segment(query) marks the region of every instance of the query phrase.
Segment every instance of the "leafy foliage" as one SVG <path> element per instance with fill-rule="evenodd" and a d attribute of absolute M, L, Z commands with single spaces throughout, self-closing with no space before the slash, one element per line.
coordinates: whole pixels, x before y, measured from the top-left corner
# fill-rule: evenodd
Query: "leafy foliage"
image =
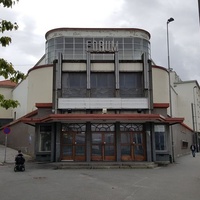
<path fill-rule="evenodd" d="M 1 20 L 0 23 L 0 32 L 2 33 L 6 31 L 8 31 L 17 30 L 18 28 L 18 26 L 16 22 L 15 23 L 9 22 L 11 21 Z M 0 44 L 4 47 L 10 44 L 11 42 L 11 38 L 9 37 L 4 36 L 3 38 L 3 35 L 0 39 Z"/>
<path fill-rule="evenodd" d="M 2 58 L 0 58 L 0 76 L 2 76 L 6 79 L 9 79 L 14 82 L 17 83 L 24 79 L 25 79 L 25 75 L 21 72 L 14 69 L 13 65 L 4 59 Z M 0 33 L 2 33 L 2 34 L 7 31 L 11 31 L 19 29 L 18 28 L 18 26 L 16 22 L 12 23 L 12 22 L 6 20 L 0 19 Z M 2 94 L 0 94 L 0 107 L 2 107 L 6 109 L 11 108 L 16 108 L 19 104 L 18 102 L 10 99 L 6 100 Z M 12 8 L 13 5 L 16 5 L 14 4 L 20 0 L 0 0 L 0 6 L 2 6 L 6 8 Z M 0 36 L 0 44 L 2 47 L 6 47 L 8 45 L 12 42 L 12 39 L 11 38 L 6 36 L 2 36 L 1 38 Z"/>
<path fill-rule="evenodd" d="M 12 63 L 9 63 L 5 60 L 1 58 L 0 59 L 0 76 L 2 76 L 6 79 L 8 79 L 8 78 L 12 81 L 16 83 L 18 83 L 19 80 L 23 80 L 25 77 L 25 75 L 24 74 L 20 72 L 15 70 L 13 67 Z"/>
<path fill-rule="evenodd" d="M 20 105 L 18 101 L 12 100 L 10 99 L 6 100 L 3 95 L 0 94 L 0 107 L 2 107 L 6 109 L 13 108 L 15 108 Z"/>
<path fill-rule="evenodd" d="M 12 7 L 15 3 L 19 1 L 20 0 L 0 0 L 0 4 L 3 4 L 3 7 L 8 7 L 6 8 Z"/>

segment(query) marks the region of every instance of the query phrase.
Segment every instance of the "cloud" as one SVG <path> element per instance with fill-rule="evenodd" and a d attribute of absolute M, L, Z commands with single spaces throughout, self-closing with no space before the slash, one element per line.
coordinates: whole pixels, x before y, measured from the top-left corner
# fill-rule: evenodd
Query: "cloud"
<path fill-rule="evenodd" d="M 172 17 L 176 20 L 174 22 L 169 24 L 170 52 L 170 60 L 171 66 L 180 76 L 184 80 L 193 79 L 200 76 L 200 71 L 197 70 L 200 64 L 200 33 L 197 2 L 195 3 L 190 1 L 184 0 L 170 0 L 166 1 L 154 0 L 155 1 L 144 0 L 140 1 L 136 0 L 124 0 L 122 11 L 110 19 L 110 23 L 114 20 L 116 26 L 139 28 L 147 30 L 151 35 L 151 52 L 152 58 L 155 62 L 155 63 L 164 67 L 167 67 L 167 49 L 166 26 L 167 19 Z"/>
<path fill-rule="evenodd" d="M 116 27 L 140 28 L 148 31 L 151 35 L 151 56 L 155 63 L 163 67 L 167 67 L 167 57 L 166 24 L 168 18 L 172 17 L 176 20 L 169 24 L 170 48 L 170 60 L 171 66 L 178 74 L 182 80 L 190 80 L 196 79 L 200 82 L 200 70 L 198 70 L 200 63 L 200 34 L 199 19 L 197 1 L 179 0 L 166 0 L 168 1 L 156 0 L 152 1 L 148 0 L 103 0 L 99 1 L 91 0 L 67 0 L 47 1 L 35 0 L 23 1 L 21 0 L 11 9 L 0 8 L 1 17 L 13 21 L 17 21 L 20 27 L 19 30 L 9 33 L 13 37 L 13 42 L 8 48 L 4 48 L 0 53 L 0 57 L 4 57 L 11 61 L 19 69 L 26 71 L 30 68 L 41 58 L 45 51 L 45 33 L 50 30 L 55 28 L 64 27 Z"/>

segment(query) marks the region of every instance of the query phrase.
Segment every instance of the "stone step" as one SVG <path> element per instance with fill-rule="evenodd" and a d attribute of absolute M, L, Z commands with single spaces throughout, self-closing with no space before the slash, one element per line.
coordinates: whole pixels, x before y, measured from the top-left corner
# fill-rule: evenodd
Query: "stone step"
<path fill-rule="evenodd" d="M 145 168 L 154 168 L 158 166 L 159 165 L 153 162 L 122 162 L 118 163 L 106 162 L 92 162 L 88 163 L 74 162 L 60 162 L 58 163 L 52 163 L 54 167 L 54 169 L 135 169 L 140 168 L 138 169 Z"/>

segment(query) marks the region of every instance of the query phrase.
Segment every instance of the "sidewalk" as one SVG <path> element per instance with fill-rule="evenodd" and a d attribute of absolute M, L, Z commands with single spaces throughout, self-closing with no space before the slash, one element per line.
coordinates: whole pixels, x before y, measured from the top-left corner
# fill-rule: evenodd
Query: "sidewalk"
<path fill-rule="evenodd" d="M 36 200 L 45 200 L 43 199 L 53 200 L 57 199 L 62 200 L 70 199 L 75 200 L 106 200 L 137 200 L 200 200 L 200 187 L 200 153 L 197 153 L 195 158 L 190 154 L 184 156 L 176 159 L 174 163 L 167 166 L 148 169 L 122 169 L 108 168 L 100 169 L 92 168 L 91 170 L 85 169 L 78 169 L 74 167 L 69 170 L 54 170 L 56 165 L 60 163 L 48 163 L 44 164 L 35 162 L 30 162 L 26 163 L 26 171 L 23 173 L 14 173 L 12 164 L 6 164 L 0 167 L 0 180 L 1 196 L 1 200 L 8 200 L 12 199 L 19 200 L 23 199 Z M 13 156 L 18 152 L 8 148 L 8 154 L 13 153 L 6 158 L 13 163 Z M 4 158 L 4 147 L 0 146 L 0 156 L 1 162 Z"/>
<path fill-rule="evenodd" d="M 5 163 L 10 163 L 12 164 L 13 163 L 14 165 L 15 161 L 15 157 L 18 153 L 18 151 L 8 147 L 7 146 L 6 150 L 4 145 L 0 145 L 0 165 L 3 165 Z M 31 158 L 31 157 L 27 155 L 23 154 L 26 160 L 32 159 Z"/>

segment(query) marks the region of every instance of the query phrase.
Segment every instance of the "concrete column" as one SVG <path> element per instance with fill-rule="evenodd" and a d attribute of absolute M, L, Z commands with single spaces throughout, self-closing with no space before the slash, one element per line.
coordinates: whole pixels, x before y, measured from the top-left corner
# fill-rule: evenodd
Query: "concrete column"
<path fill-rule="evenodd" d="M 90 162 L 91 160 L 91 145 L 92 141 L 91 130 L 91 124 L 92 123 L 88 122 L 86 124 L 86 139 L 85 137 L 86 141 L 86 162 Z"/>
<path fill-rule="evenodd" d="M 60 139 L 61 127 L 61 123 L 56 123 L 56 122 L 52 124 L 52 128 L 51 143 L 51 162 L 55 162 L 60 161 Z"/>
<path fill-rule="evenodd" d="M 117 162 L 120 162 L 121 160 L 121 144 L 120 129 L 120 122 L 116 122 L 115 126 L 115 130 L 116 138 L 115 136 L 116 140 L 116 158 Z"/>
<path fill-rule="evenodd" d="M 60 158 L 61 152 L 61 142 L 60 140 L 61 136 L 62 124 L 60 123 L 56 123 L 55 134 L 55 150 L 56 150 L 55 154 L 56 152 L 55 157 L 55 161 L 58 162 L 56 161 L 61 161 L 61 156 Z"/>
<path fill-rule="evenodd" d="M 150 162 L 152 161 L 152 127 L 151 123 L 146 123 L 145 129 L 146 137 L 146 149 L 147 157 L 147 161 Z"/>
<path fill-rule="evenodd" d="M 155 140 L 155 136 L 154 125 L 155 124 L 151 123 L 151 147 L 152 157 L 152 161 L 155 162 L 156 160 L 156 153 Z"/>

